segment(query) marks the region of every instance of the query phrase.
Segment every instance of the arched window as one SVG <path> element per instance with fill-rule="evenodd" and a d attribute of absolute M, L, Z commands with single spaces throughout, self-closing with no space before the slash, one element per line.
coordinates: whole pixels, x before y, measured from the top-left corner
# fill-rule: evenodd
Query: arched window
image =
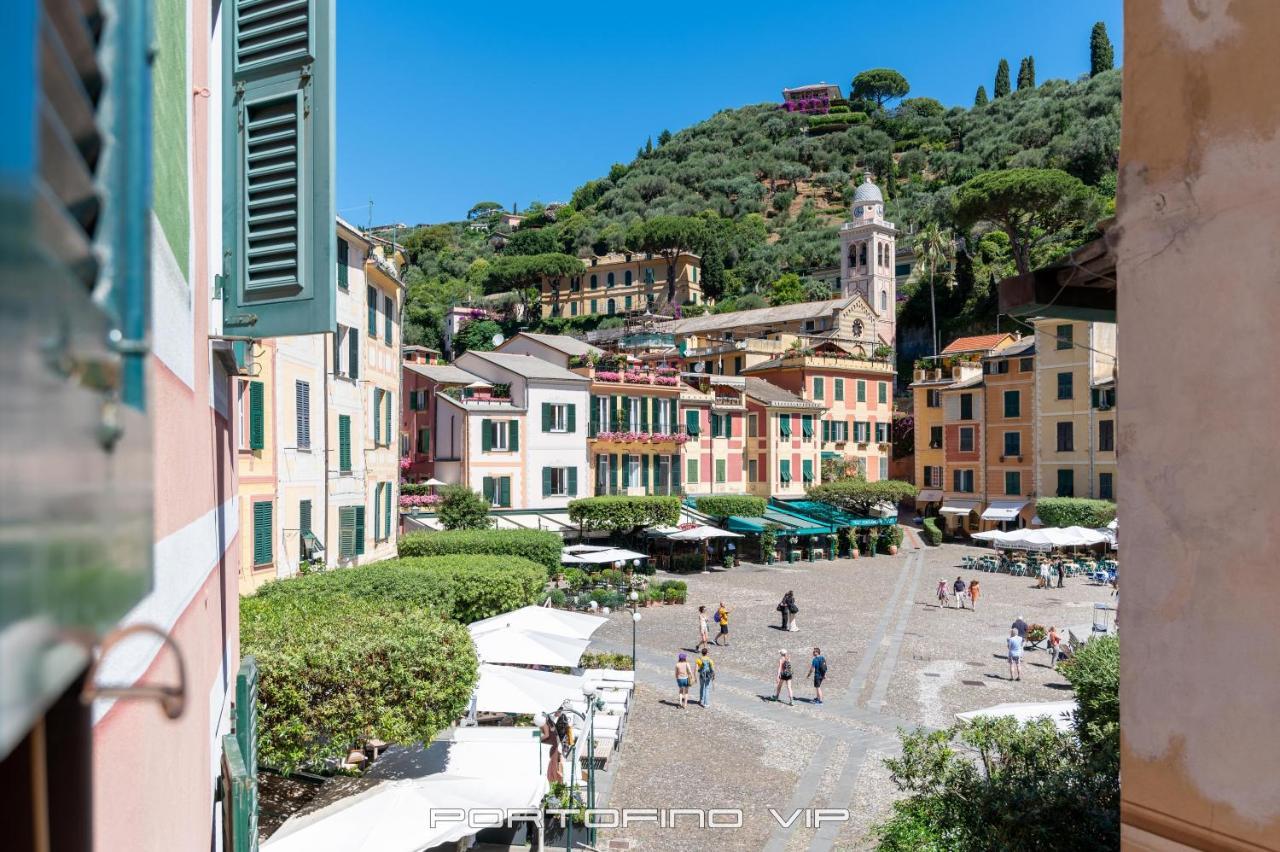
<path fill-rule="evenodd" d="M 862 242 L 860 250 L 860 260 L 859 265 L 863 267 L 867 266 L 867 246 L 865 242 Z"/>
<path fill-rule="evenodd" d="M 615 300 L 611 298 L 607 302 L 607 314 L 612 315 L 615 313 Z"/>
<path fill-rule="evenodd" d="M 631 270 L 626 270 L 624 274 L 624 284 L 629 287 L 632 283 L 633 278 L 633 274 Z"/>
<path fill-rule="evenodd" d="M 883 316 L 887 311 L 887 291 L 882 289 L 880 293 L 880 311 Z"/>
<path fill-rule="evenodd" d="M 598 288 L 598 275 L 592 274 L 590 278 L 590 288 L 593 290 Z"/>
<path fill-rule="evenodd" d="M 611 289 L 615 284 L 615 275 L 612 271 L 607 274 L 607 279 L 606 286 Z"/>

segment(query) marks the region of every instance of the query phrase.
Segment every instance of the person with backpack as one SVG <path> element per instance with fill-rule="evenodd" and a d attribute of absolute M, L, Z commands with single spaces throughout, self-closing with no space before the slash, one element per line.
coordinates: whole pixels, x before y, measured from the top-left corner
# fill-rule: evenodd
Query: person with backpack
<path fill-rule="evenodd" d="M 794 698 L 791 684 L 793 677 L 792 664 L 785 649 L 781 649 L 777 672 L 777 679 L 774 698 L 775 702 L 780 700 L 780 693 L 785 683 L 788 694 L 788 705 L 793 706 Z"/>
<path fill-rule="evenodd" d="M 708 656 L 708 651 L 705 646 L 696 661 L 696 665 L 699 684 L 699 704 L 704 708 L 709 707 L 711 688 L 715 678 L 714 661 Z"/>
<path fill-rule="evenodd" d="M 812 656 L 809 673 L 812 679 L 816 694 L 816 697 L 812 703 L 819 705 L 823 704 L 822 685 L 827 673 L 827 662 L 821 652 L 820 648 L 815 646 L 812 650 Z"/>
<path fill-rule="evenodd" d="M 724 646 L 728 647 L 729 625 L 729 617 L 731 610 L 727 609 L 723 601 L 721 601 L 714 617 L 715 622 L 719 625 L 719 631 L 716 639 L 714 642 L 717 646 L 721 646 L 721 639 L 724 640 Z"/>
<path fill-rule="evenodd" d="M 966 585 L 960 576 L 957 576 L 953 586 L 954 595 L 956 603 L 956 607 L 964 609 L 965 607 L 963 602 L 967 588 Z"/>
<path fill-rule="evenodd" d="M 794 596 L 792 591 L 787 591 L 775 609 L 781 614 L 781 629 L 788 632 L 790 624 L 791 608 L 794 604 Z"/>

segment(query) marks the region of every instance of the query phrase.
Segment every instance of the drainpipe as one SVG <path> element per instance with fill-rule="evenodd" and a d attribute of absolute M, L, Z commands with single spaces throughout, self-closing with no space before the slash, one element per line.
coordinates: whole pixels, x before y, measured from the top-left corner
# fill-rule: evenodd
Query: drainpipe
<path fill-rule="evenodd" d="M 323 370 L 323 403 L 322 403 L 325 452 L 322 461 L 322 497 L 323 523 L 325 548 L 324 559 L 327 568 L 330 564 L 330 559 L 334 553 L 334 542 L 330 535 L 329 502 L 329 457 L 330 449 L 329 434 L 330 384 L 330 369 L 337 359 L 337 345 L 336 332 L 326 332 L 323 337 L 326 344 L 331 341 L 334 348 L 333 356 L 329 359 L 328 346 L 322 356 L 327 360 Z"/>
<path fill-rule="evenodd" d="M 1095 324 L 1090 322 L 1089 329 L 1089 347 L 1086 368 L 1086 375 L 1089 391 L 1087 400 L 1088 410 L 1087 424 L 1089 435 L 1087 443 L 1089 479 L 1088 494 L 1090 498 L 1094 498 L 1095 464 L 1094 439 L 1094 410 L 1092 404 L 1092 387 L 1094 350 L 1095 342 L 1094 338 Z"/>

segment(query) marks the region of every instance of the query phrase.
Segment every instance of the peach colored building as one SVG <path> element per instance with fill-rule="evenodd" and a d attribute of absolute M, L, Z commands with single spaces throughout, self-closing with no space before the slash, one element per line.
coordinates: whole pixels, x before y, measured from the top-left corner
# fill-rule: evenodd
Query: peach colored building
<path fill-rule="evenodd" d="M 275 379 L 276 346 L 274 340 L 254 341 L 249 347 L 248 375 L 231 379 L 237 417 L 234 425 L 235 445 L 238 456 L 240 527 L 248 533 L 240 538 L 239 590 L 243 594 L 250 593 L 267 580 L 276 579 L 279 550 L 275 534 L 279 524 L 277 500 L 277 461 L 280 448 L 277 432 L 277 383 Z"/>
<path fill-rule="evenodd" d="M 1035 336 L 1029 336 L 988 354 L 983 358 L 984 388 L 983 474 L 985 507 L 981 516 L 981 528 L 1011 529 L 1029 526 L 1035 514 L 1034 504 L 1037 493 L 1036 464 L 1036 401 Z"/>
<path fill-rule="evenodd" d="M 409 467 L 402 471 L 402 478 L 409 482 L 422 482 L 435 476 L 434 466 L 435 456 L 434 430 L 438 405 L 437 392 L 452 388 L 462 388 L 478 378 L 449 364 L 438 363 L 421 351 L 422 347 L 405 347 L 403 368 L 402 389 L 401 457 L 409 459 Z"/>
<path fill-rule="evenodd" d="M 747 416 L 746 455 L 749 469 L 754 461 L 757 479 L 748 483 L 750 493 L 771 497 L 796 498 L 803 496 L 808 488 L 821 483 L 821 446 L 819 424 L 825 409 L 820 403 L 804 399 L 763 379 L 746 376 L 744 383 Z"/>
<path fill-rule="evenodd" d="M 624 252 L 584 259 L 585 270 L 582 275 L 543 280 L 541 287 L 542 317 L 608 316 L 644 313 L 648 311 L 669 315 L 682 304 L 703 304 L 700 274 L 700 257 L 691 253 L 683 253 L 671 258 L 655 254 Z"/>

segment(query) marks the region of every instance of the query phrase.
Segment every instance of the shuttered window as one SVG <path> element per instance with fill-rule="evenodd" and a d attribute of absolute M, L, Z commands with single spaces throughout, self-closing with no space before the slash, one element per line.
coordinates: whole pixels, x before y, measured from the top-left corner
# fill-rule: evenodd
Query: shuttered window
<path fill-rule="evenodd" d="M 359 354 L 358 331 L 356 328 L 349 329 L 346 337 L 348 349 L 347 353 L 348 357 L 347 372 L 348 377 L 352 379 L 358 379 L 359 375 Z"/>
<path fill-rule="evenodd" d="M 385 446 L 391 446 L 394 434 L 392 427 L 392 415 L 394 407 L 394 399 L 391 391 L 386 391 L 384 397 L 384 420 Z"/>
<path fill-rule="evenodd" d="M 393 328 L 394 300 L 391 296 L 383 295 L 384 307 L 384 342 L 388 345 L 392 345 L 393 341 Z"/>
<path fill-rule="evenodd" d="M 813 421 L 813 416 L 809 414 L 803 414 L 801 418 L 802 432 L 803 438 L 807 440 L 812 439 L 814 434 Z"/>
<path fill-rule="evenodd" d="M 299 529 L 300 533 L 309 533 L 312 529 L 312 500 L 302 500 L 299 504 Z"/>
<path fill-rule="evenodd" d="M 783 414 L 778 416 L 779 430 L 780 437 L 785 438 L 791 438 L 791 414 Z"/>
<path fill-rule="evenodd" d="M 686 413 L 686 432 L 692 437 L 697 437 L 700 431 L 699 426 L 699 410 L 688 410 Z"/>
<path fill-rule="evenodd" d="M 371 340 L 376 340 L 378 333 L 378 320 L 379 296 L 378 291 L 371 285 L 367 287 L 367 309 L 368 335 Z"/>
<path fill-rule="evenodd" d="M 361 555 L 365 553 L 365 506 L 355 506 L 354 511 L 355 555 Z"/>
<path fill-rule="evenodd" d="M 814 474 L 813 461 L 810 459 L 804 459 L 802 462 L 802 476 L 804 484 L 811 484 L 814 480 Z"/>
<path fill-rule="evenodd" d="M 384 484 L 380 482 L 375 484 L 374 499 L 374 536 L 375 542 L 381 540 L 382 536 L 381 523 L 381 515 L 382 499 Z"/>
<path fill-rule="evenodd" d="M 310 449 L 310 420 L 309 397 L 309 383 L 298 379 L 295 383 L 296 438 L 296 445 L 298 449 Z"/>
<path fill-rule="evenodd" d="M 715 462 L 715 483 L 722 483 L 726 482 L 727 474 L 726 470 L 727 466 L 727 461 L 724 459 L 717 459 Z"/>
<path fill-rule="evenodd" d="M 265 501 L 253 503 L 253 563 L 255 567 L 267 565 L 272 562 L 272 523 L 273 507 L 270 502 Z"/>
<path fill-rule="evenodd" d="M 349 415 L 338 415 L 339 467 L 339 471 L 344 474 L 348 474 L 352 471 L 351 456 L 351 443 L 350 420 Z"/>
<path fill-rule="evenodd" d="M 834 381 L 834 401 L 844 401 L 844 380 L 840 378 L 836 378 Z"/>
<path fill-rule="evenodd" d="M 866 402 L 866 382 L 863 380 L 856 380 L 856 402 Z"/>
<path fill-rule="evenodd" d="M 385 503 L 384 512 L 384 538 L 390 538 L 392 527 L 392 503 L 394 496 L 394 485 L 390 482 L 384 483 L 384 499 Z"/>
<path fill-rule="evenodd" d="M 686 482 L 691 484 L 699 482 L 698 469 L 698 460 L 693 458 L 689 458 L 686 464 Z"/>
<path fill-rule="evenodd" d="M 813 382 L 813 398 L 817 401 L 824 401 L 825 395 L 824 379 L 821 377 L 814 377 Z"/>
<path fill-rule="evenodd" d="M 349 244 L 344 240 L 338 237 L 337 242 L 337 281 L 340 288 L 345 291 L 349 289 Z"/>
<path fill-rule="evenodd" d="M 878 382 L 878 401 L 881 405 L 887 403 L 888 399 L 888 392 L 889 384 L 886 382 Z"/>
<path fill-rule="evenodd" d="M 265 429 L 264 420 L 265 416 L 264 393 L 264 386 L 262 382 L 254 381 L 249 383 L 249 445 L 251 450 L 260 450 L 264 448 Z"/>
<path fill-rule="evenodd" d="M 355 554 L 354 511 L 354 507 L 347 506 L 339 508 L 339 557 L 345 559 L 352 558 Z"/>
<path fill-rule="evenodd" d="M 791 473 L 791 462 L 788 460 L 784 460 L 780 462 L 779 473 L 781 483 L 785 485 L 790 483 L 792 478 Z"/>
<path fill-rule="evenodd" d="M 385 392 L 380 388 L 372 388 L 373 406 L 372 413 L 374 444 L 376 446 L 382 443 L 381 414 Z"/>

